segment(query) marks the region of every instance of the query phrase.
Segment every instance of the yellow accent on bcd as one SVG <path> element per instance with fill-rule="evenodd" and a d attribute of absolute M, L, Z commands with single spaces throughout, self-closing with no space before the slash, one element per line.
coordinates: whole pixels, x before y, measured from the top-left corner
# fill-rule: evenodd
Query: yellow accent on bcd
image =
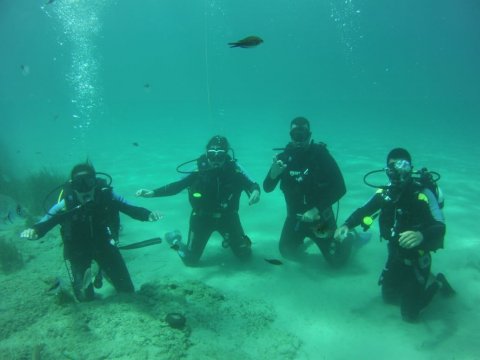
<path fill-rule="evenodd" d="M 419 193 L 418 196 L 418 200 L 427 202 L 428 204 L 428 198 L 425 194 L 421 193 Z"/>

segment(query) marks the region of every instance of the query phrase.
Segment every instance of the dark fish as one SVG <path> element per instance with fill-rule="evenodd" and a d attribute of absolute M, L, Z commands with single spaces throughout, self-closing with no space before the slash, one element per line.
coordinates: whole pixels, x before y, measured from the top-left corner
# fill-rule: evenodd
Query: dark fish
<path fill-rule="evenodd" d="M 139 145 L 139 143 L 137 142 L 133 142 L 132 145 L 136 147 L 140 146 Z"/>
<path fill-rule="evenodd" d="M 49 0 L 45 3 L 48 5 L 48 4 L 52 4 L 55 0 Z"/>
<path fill-rule="evenodd" d="M 177 251 L 181 248 L 180 247 L 178 243 L 174 243 L 176 244 L 171 245 L 170 248 L 176 251 Z"/>
<path fill-rule="evenodd" d="M 233 48 L 237 47 L 246 48 L 250 48 L 255 47 L 261 44 L 263 41 L 260 37 L 256 36 L 249 36 L 239 41 L 228 43 L 232 49 Z"/>
<path fill-rule="evenodd" d="M 148 83 L 145 83 L 144 86 L 144 88 L 148 89 L 152 86 Z"/>
<path fill-rule="evenodd" d="M 283 262 L 277 259 L 263 259 L 267 262 L 273 265 L 283 265 Z"/>

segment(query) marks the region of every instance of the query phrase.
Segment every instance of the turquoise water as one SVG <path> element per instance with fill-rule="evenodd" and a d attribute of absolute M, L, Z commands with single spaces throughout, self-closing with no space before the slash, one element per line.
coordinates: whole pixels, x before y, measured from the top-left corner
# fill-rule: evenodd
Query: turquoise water
<path fill-rule="evenodd" d="M 480 148 L 477 143 L 480 124 L 480 6 L 477 0 L 375 1 L 335 0 L 265 1 L 175 0 L 113 1 L 56 0 L 50 4 L 28 0 L 0 0 L 0 126 L 1 175 L 7 178 L 27 175 L 30 171 L 46 167 L 67 174 L 72 165 L 89 157 L 98 169 L 113 174 L 117 190 L 131 197 L 138 187 L 155 187 L 176 179 L 175 165 L 198 156 L 208 139 L 216 133 L 227 135 L 241 162 L 258 183 L 263 180 L 274 152 L 270 149 L 286 144 L 290 119 L 303 115 L 311 120 L 315 140 L 325 141 L 343 169 L 349 191 L 341 206 L 341 220 L 372 193 L 360 181 L 366 171 L 382 167 L 389 148 L 402 145 L 412 151 L 415 166 L 426 166 L 440 172 L 447 199 L 448 245 L 437 257 L 438 268 L 453 275 L 464 296 L 448 309 L 450 324 L 440 326 L 434 321 L 435 345 L 422 352 L 400 322 L 397 312 L 393 311 L 389 330 L 397 329 L 411 346 L 402 354 L 422 358 L 477 359 L 480 351 L 469 336 L 478 333 L 478 314 L 471 309 L 478 303 L 479 226 L 475 219 L 480 203 L 478 192 Z M 255 209 L 241 208 L 247 233 L 257 236 L 259 253 L 273 253 L 285 207 L 280 194 L 266 195 Z M 285 325 L 295 300 L 283 297 L 285 287 L 274 288 L 276 310 L 285 315 L 279 325 L 301 330 L 306 350 L 300 358 L 315 358 L 315 323 Z M 376 243 L 377 251 L 368 248 L 354 268 L 369 277 L 355 295 L 379 296 L 375 281 L 386 251 Z M 166 214 L 164 230 L 175 226 L 186 232 L 188 211 L 185 196 L 157 201 L 132 199 L 143 206 L 161 208 Z M 199 279 L 219 288 L 231 278 L 210 270 L 188 271 L 183 276 Z M 254 49 L 229 48 L 227 43 L 250 35 L 260 36 L 265 42 Z M 358 300 L 363 317 L 352 325 L 360 332 L 366 316 L 368 325 L 377 326 L 376 313 L 366 311 L 369 299 Z M 145 275 L 143 263 L 132 255 L 129 265 L 137 283 L 156 277 Z M 333 322 L 348 302 L 343 298 L 345 290 L 328 284 L 342 300 L 325 316 Z M 370 354 L 376 346 L 349 332 L 357 352 Z M 348 350 L 325 349 L 325 359 L 343 359 Z M 264 283 L 253 275 L 253 293 L 262 294 Z M 182 269 L 180 262 L 168 255 L 167 269 Z M 133 223 L 132 227 L 144 237 L 151 236 L 142 224 Z M 338 279 L 354 287 L 357 278 L 344 274 Z M 384 337 L 384 342 L 398 349 L 393 335 Z M 349 327 L 333 330 L 326 335 L 345 334 Z M 300 308 L 315 306 L 302 298 Z M 224 291 L 234 291 L 238 287 L 225 285 Z M 460 345 L 445 353 L 454 341 Z M 382 303 L 371 306 L 384 312 Z M 287 279 L 303 273 L 297 269 Z M 312 268 L 303 276 L 314 277 Z M 422 338 L 429 330 L 417 330 Z M 244 275 L 230 281 L 242 281 Z M 328 348 L 326 337 L 321 344 Z"/>
<path fill-rule="evenodd" d="M 27 166 L 40 162 L 54 164 L 65 161 L 72 162 L 87 154 L 95 160 L 98 152 L 108 148 L 127 147 L 134 141 L 144 144 L 163 143 L 169 139 L 199 147 L 210 134 L 220 132 L 230 136 L 237 146 L 271 147 L 286 142 L 286 127 L 290 119 L 301 114 L 313 120 L 318 138 L 335 145 L 336 138 L 359 134 L 362 140 L 378 143 L 403 143 L 407 146 L 432 141 L 435 148 L 453 140 L 460 145 L 475 140 L 474 120 L 480 112 L 479 91 L 479 7 L 476 1 L 427 1 L 420 4 L 414 1 L 393 2 L 343 1 L 277 1 L 273 3 L 252 1 L 145 1 L 140 4 L 117 1 L 55 1 L 47 6 L 40 2 L 2 0 L 1 5 L 0 39 L 5 51 L 0 60 L 2 141 L 12 162 L 20 161 Z M 261 36 L 265 42 L 256 49 L 231 49 L 225 44 L 251 34 Z M 267 143 L 262 141 L 267 136 L 272 140 Z"/>

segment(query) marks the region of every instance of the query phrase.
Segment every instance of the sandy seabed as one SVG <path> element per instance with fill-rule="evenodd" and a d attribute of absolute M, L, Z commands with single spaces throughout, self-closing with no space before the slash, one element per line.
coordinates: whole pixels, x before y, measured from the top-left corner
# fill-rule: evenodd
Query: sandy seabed
<path fill-rule="evenodd" d="M 445 250 L 433 254 L 433 270 L 444 272 L 457 291 L 455 298 L 437 297 L 423 313 L 419 324 L 403 323 L 397 307 L 383 304 L 376 284 L 386 256 L 386 244 L 379 241 L 376 228 L 371 242 L 357 251 L 347 266 L 340 270 L 329 269 L 315 246 L 308 247 L 305 262 L 300 264 L 281 259 L 276 247 L 284 216 L 284 203 L 280 193 L 265 194 L 258 205 L 249 207 L 243 197 L 240 211 L 244 227 L 253 242 L 253 259 L 246 264 L 238 263 L 229 250 L 222 248 L 219 236 L 213 235 L 198 267 L 188 269 L 165 243 L 123 252 L 137 291 L 132 295 L 117 295 L 107 282 L 98 293 L 98 300 L 88 303 L 68 302 L 50 289 L 53 279 L 59 278 L 63 288 L 69 290 L 69 278 L 62 259 L 62 247 L 58 229 L 53 229 L 44 239 L 34 242 L 18 239 L 23 226 L 19 222 L 0 228 L 0 237 L 15 245 L 22 255 L 24 265 L 15 271 L 0 273 L 0 359 L 276 359 L 385 359 L 480 360 L 480 312 L 480 255 L 475 220 L 466 216 L 466 209 L 478 210 L 478 203 L 468 193 L 472 186 L 459 174 L 444 181 L 444 189 L 451 194 L 445 210 L 449 227 Z M 187 233 L 189 208 L 185 194 L 163 199 L 136 199 L 131 195 L 138 186 L 153 187 L 162 183 L 151 184 L 152 179 L 144 179 L 143 183 L 118 171 L 118 191 L 134 204 L 164 211 L 165 217 L 160 223 L 148 224 L 122 217 L 122 243 L 126 244 L 158 236 L 175 227 Z M 366 201 L 365 191 L 352 186 L 341 207 L 340 222 L 352 209 Z M 164 318 L 170 312 L 181 312 L 188 320 L 182 330 L 171 328 Z M 360 173 L 365 167 L 342 158 L 345 172 Z M 282 260 L 284 265 L 271 265 L 264 258 Z"/>

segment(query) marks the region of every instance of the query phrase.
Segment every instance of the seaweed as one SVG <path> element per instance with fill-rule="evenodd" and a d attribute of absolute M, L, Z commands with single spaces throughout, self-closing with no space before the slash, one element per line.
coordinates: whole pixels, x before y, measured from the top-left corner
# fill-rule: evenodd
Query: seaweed
<path fill-rule="evenodd" d="M 23 212 L 22 216 L 27 218 L 27 222 L 31 223 L 37 217 L 45 213 L 57 200 L 58 193 L 52 193 L 55 189 L 60 187 L 65 181 L 65 177 L 54 171 L 46 168 L 33 172 L 24 178 L 15 177 L 4 171 L 0 167 L 0 194 L 6 195 L 16 200 Z"/>
<path fill-rule="evenodd" d="M 16 182 L 14 181 L 10 175 L 1 168 L 0 169 L 0 194 L 8 195 L 13 197 L 14 196 L 18 195 L 19 191 L 18 191 Z"/>
<path fill-rule="evenodd" d="M 24 261 L 22 255 L 18 249 L 12 241 L 5 240 L 3 237 L 0 237 L 0 270 L 4 273 L 8 274 L 20 270 L 24 265 Z"/>
<path fill-rule="evenodd" d="M 3 143 L 2 139 L 0 139 L 0 154 L 2 154 L 2 160 L 0 163 L 0 194 L 9 195 L 13 197 L 14 194 L 17 194 L 16 188 L 16 184 L 14 180 L 15 176 L 14 175 L 15 173 L 13 161 L 12 161 L 8 147 Z"/>
<path fill-rule="evenodd" d="M 46 168 L 44 168 L 36 172 L 32 173 L 20 182 L 19 187 L 21 191 L 17 199 L 28 211 L 29 214 L 34 216 L 44 214 L 57 200 L 52 192 L 62 184 L 65 182 L 65 177 L 53 171 Z"/>

